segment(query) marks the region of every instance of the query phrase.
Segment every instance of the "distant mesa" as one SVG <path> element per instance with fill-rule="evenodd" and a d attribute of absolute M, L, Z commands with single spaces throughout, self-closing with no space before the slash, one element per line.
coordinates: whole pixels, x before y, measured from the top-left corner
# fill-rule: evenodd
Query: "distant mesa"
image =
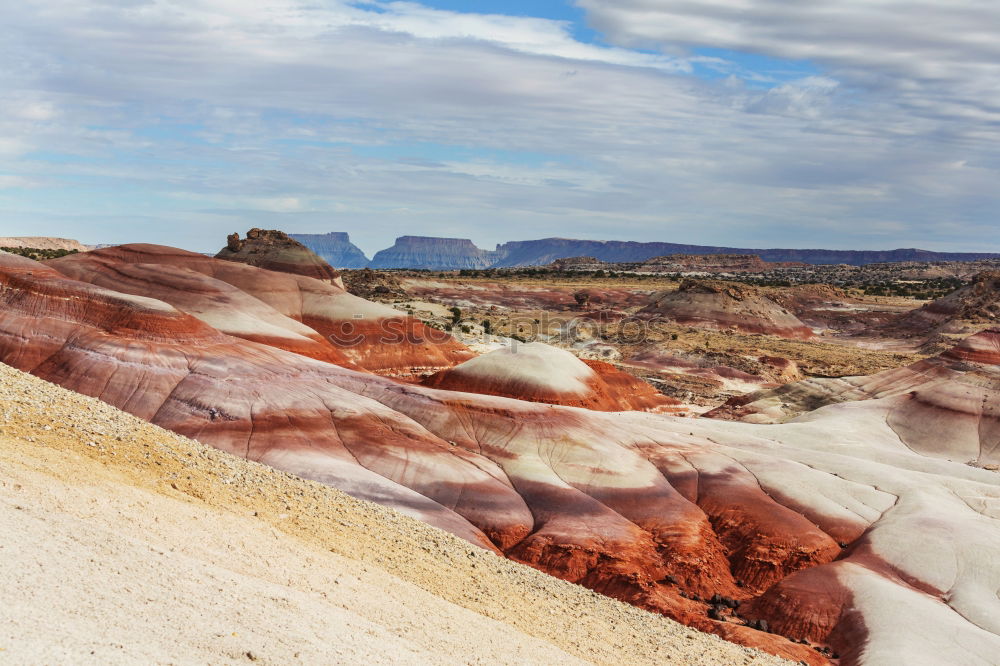
<path fill-rule="evenodd" d="M 497 258 L 496 253 L 480 249 L 468 239 L 452 238 L 439 238 L 415 236 L 403 236 L 396 239 L 394 246 L 376 253 L 371 263 L 371 267 L 377 269 L 390 269 L 411 268 L 445 270 L 472 269 L 485 269 L 493 265 Z"/>
<path fill-rule="evenodd" d="M 326 281 L 342 286 L 339 273 L 313 251 L 281 231 L 252 228 L 247 232 L 246 239 L 241 240 L 237 232 L 228 236 L 227 246 L 216 254 L 216 258 L 243 263 L 265 269 L 296 274 Z"/>
<path fill-rule="evenodd" d="M 599 411 L 673 411 L 678 401 L 658 393 L 653 387 L 605 362 L 582 360 L 569 352 L 540 342 L 534 342 L 501 348 L 430 376 L 422 382 L 425 386 L 450 390 L 508 397 L 535 402 L 581 407 Z"/>
<path fill-rule="evenodd" d="M 652 268 L 662 264 L 678 264 L 681 268 L 662 268 L 666 271 L 681 270 L 767 270 L 804 264 L 864 265 L 874 263 L 904 262 L 965 261 L 1000 258 L 1000 253 L 954 253 L 909 249 L 882 250 L 760 249 L 694 245 L 665 242 L 605 241 L 554 238 L 509 242 L 497 245 L 493 251 L 479 248 L 470 239 L 415 236 L 401 236 L 392 247 L 377 252 L 369 265 L 374 269 L 473 270 L 550 265 L 558 261 L 570 261 L 570 270 L 586 270 L 571 261 L 580 258 L 600 268 L 600 263 L 646 263 Z M 292 234 L 296 238 L 337 268 L 363 268 L 364 253 L 350 243 L 346 233 Z M 692 257 L 712 254 L 713 258 L 704 262 Z"/>
<path fill-rule="evenodd" d="M 654 296 L 652 302 L 637 312 L 639 316 L 668 319 L 682 325 L 719 329 L 735 329 L 744 333 L 773 335 L 790 338 L 805 339 L 813 337 L 813 331 L 793 314 L 777 303 L 768 298 L 758 289 L 748 285 L 721 281 L 685 279 L 677 290 L 664 292 Z"/>
<path fill-rule="evenodd" d="M 616 263 L 642 262 L 657 257 L 673 255 L 755 255 L 765 262 L 801 262 L 809 264 L 836 264 L 863 265 L 871 263 L 910 261 L 971 261 L 981 259 L 1000 258 L 998 253 L 957 253 L 933 252 L 916 249 L 902 249 L 878 251 L 831 250 L 817 249 L 760 249 L 694 245 L 663 242 L 601 241 L 554 238 L 509 242 L 497 246 L 496 254 L 499 258 L 493 267 L 511 267 L 549 264 L 558 259 L 569 257 L 588 256 L 605 262 Z"/>
<path fill-rule="evenodd" d="M 349 234 L 345 232 L 330 232 L 325 234 L 289 234 L 289 237 L 303 244 L 323 259 L 333 267 L 339 269 L 361 269 L 369 266 L 370 261 L 360 248 L 356 246 L 350 241 Z"/>

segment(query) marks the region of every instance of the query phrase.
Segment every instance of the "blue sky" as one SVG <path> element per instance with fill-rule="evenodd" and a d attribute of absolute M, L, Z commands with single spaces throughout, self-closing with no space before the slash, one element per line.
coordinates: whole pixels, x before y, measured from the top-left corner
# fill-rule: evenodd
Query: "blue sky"
<path fill-rule="evenodd" d="M 485 248 L 509 240 L 557 236 L 769 247 L 894 248 L 1000 251 L 995 222 L 1000 136 L 1000 47 L 989 31 L 1000 11 L 973 0 L 944 4 L 927 0 L 842 0 L 784 8 L 763 0 L 744 0 L 737 11 L 721 3 L 642 0 L 543 2 L 276 0 L 249 4 L 233 0 L 54 0 L 0 7 L 0 235 L 58 235 L 93 243 L 156 242 L 209 252 L 222 246 L 226 233 L 260 225 L 296 232 L 346 231 L 370 254 L 404 233 L 469 237 Z"/>

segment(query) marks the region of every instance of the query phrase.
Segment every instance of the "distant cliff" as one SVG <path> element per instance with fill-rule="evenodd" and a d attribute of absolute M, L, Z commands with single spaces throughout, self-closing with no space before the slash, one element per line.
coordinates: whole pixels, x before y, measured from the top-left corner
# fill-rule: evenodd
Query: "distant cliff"
<path fill-rule="evenodd" d="M 478 269 L 545 265 L 568 258 L 589 257 L 595 262 L 637 264 L 658 258 L 663 262 L 679 255 L 755 255 L 760 261 L 774 263 L 839 264 L 860 265 L 891 262 L 971 261 L 1000 258 L 1000 253 L 957 253 L 937 252 L 915 249 L 873 250 L 777 249 L 758 249 L 695 245 L 664 242 L 602 241 L 555 238 L 509 242 L 497 245 L 495 251 L 480 249 L 469 239 L 414 236 L 400 236 L 392 247 L 379 251 L 369 262 L 361 250 L 351 243 L 347 233 L 333 232 L 325 234 L 290 234 L 291 238 L 300 242 L 336 268 L 363 268 L 384 269 L 405 268 L 439 270 Z M 694 271 L 700 262 L 690 259 L 685 260 Z M 726 261 L 731 263 L 736 260 L 730 256 Z"/>
<path fill-rule="evenodd" d="M 330 232 L 325 234 L 289 234 L 290 237 L 306 246 L 332 266 L 339 269 L 358 269 L 368 267 L 370 262 L 361 249 L 351 243 L 348 233 L 342 232 Z"/>
<path fill-rule="evenodd" d="M 484 269 L 494 264 L 498 258 L 496 253 L 478 248 L 468 239 L 404 236 L 397 238 L 394 246 L 376 253 L 370 265 L 375 269 L 408 268 L 443 270 L 456 269 Z"/>
<path fill-rule="evenodd" d="M 562 258 L 584 256 L 594 257 L 602 261 L 615 263 L 642 262 L 655 257 L 678 254 L 698 255 L 713 254 L 753 254 L 768 262 L 801 262 L 811 264 L 839 264 L 862 265 L 873 263 L 909 261 L 971 261 L 981 259 L 1000 258 L 998 253 L 957 253 L 937 252 L 915 249 L 902 249 L 878 251 L 856 250 L 794 249 L 759 249 L 690 245 L 662 242 L 598 241 L 557 238 L 509 242 L 497 246 L 496 253 L 500 259 L 493 266 L 502 267 L 545 265 Z"/>

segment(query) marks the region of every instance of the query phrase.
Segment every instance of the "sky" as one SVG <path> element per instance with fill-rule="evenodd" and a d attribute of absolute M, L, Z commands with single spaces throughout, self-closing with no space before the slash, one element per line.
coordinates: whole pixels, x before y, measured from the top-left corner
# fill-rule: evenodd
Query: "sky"
<path fill-rule="evenodd" d="M 200 251 L 217 251 L 229 233 L 256 226 L 300 233 L 346 232 L 370 255 L 405 234 L 472 238 L 479 246 L 551 236 L 762 247 L 1000 251 L 1000 4 L 992 0 L 510 0 L 396 2 L 333 0 L 48 0 L 0 4 L 0 236 L 52 235 L 94 243 L 154 242 Z"/>

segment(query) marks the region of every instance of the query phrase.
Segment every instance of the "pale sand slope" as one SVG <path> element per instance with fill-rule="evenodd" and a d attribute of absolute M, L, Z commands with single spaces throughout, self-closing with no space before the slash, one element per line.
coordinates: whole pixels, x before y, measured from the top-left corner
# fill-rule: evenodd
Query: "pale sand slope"
<path fill-rule="evenodd" d="M 381 507 L 202 446 L 93 400 L 0 365 L 0 620 L 0 663 L 480 663 L 781 664 L 782 660 L 725 642 L 477 549 L 463 540 Z"/>

